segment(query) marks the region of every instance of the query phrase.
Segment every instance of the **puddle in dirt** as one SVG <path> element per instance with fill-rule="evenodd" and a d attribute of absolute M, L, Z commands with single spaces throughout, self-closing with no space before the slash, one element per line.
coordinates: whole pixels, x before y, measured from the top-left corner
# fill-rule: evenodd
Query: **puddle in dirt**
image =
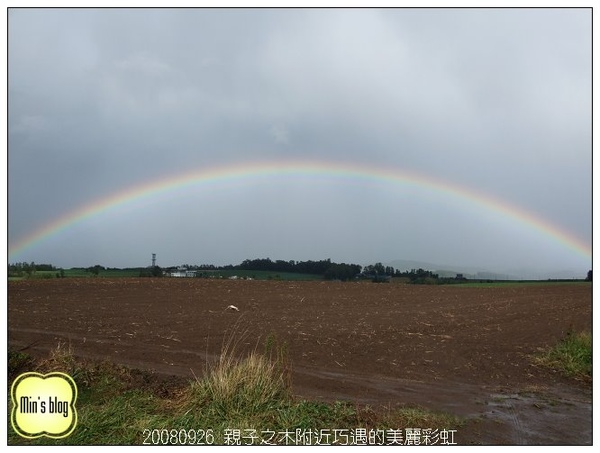
<path fill-rule="evenodd" d="M 486 404 L 487 410 L 482 414 L 483 418 L 507 426 L 508 439 L 494 439 L 494 433 L 488 433 L 488 442 L 503 442 L 507 440 L 513 445 L 592 445 L 592 408 L 591 399 L 583 394 L 575 394 L 571 392 L 566 396 L 563 389 L 560 394 L 549 391 L 539 394 L 492 394 Z"/>
<path fill-rule="evenodd" d="M 367 405 L 387 407 L 417 405 L 427 409 L 447 412 L 467 420 L 466 425 L 458 429 L 457 436 L 458 444 L 483 445 L 592 445 L 592 411 L 591 390 L 559 386 L 537 388 L 533 391 L 512 389 L 510 393 L 503 393 L 496 388 L 490 388 L 478 385 L 444 381 L 417 381 L 302 368 L 294 370 L 295 391 L 301 396 L 329 401 L 345 400 Z"/>

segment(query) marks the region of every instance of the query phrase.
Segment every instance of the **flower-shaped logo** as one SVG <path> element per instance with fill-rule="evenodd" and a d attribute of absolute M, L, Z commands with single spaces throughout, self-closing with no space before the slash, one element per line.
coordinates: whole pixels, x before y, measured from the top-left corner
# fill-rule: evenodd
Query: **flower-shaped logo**
<path fill-rule="evenodd" d="M 77 423 L 77 413 L 75 407 L 75 403 L 77 396 L 77 387 L 72 378 L 64 373 L 54 372 L 44 375 L 34 372 L 21 374 L 14 382 L 11 388 L 11 395 L 13 406 L 11 416 L 11 422 L 14 430 L 23 437 L 34 438 L 44 435 L 53 438 L 63 438 L 72 433 Z"/>

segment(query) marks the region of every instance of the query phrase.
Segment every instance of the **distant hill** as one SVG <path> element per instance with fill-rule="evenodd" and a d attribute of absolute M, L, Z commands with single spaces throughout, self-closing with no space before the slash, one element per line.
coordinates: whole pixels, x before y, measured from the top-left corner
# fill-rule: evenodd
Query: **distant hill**
<path fill-rule="evenodd" d="M 587 269 L 580 272 L 564 269 L 547 270 L 517 269 L 495 270 L 477 268 L 473 267 L 448 264 L 443 264 L 411 260 L 396 260 L 386 263 L 382 263 L 386 266 L 390 266 L 402 272 L 420 268 L 426 270 L 432 271 L 442 277 L 454 278 L 458 273 L 462 273 L 466 279 L 513 280 L 528 279 L 535 280 L 558 279 L 583 279 L 586 277 Z"/>
<path fill-rule="evenodd" d="M 395 260 L 384 264 L 387 266 L 391 266 L 402 272 L 414 269 L 422 269 L 431 271 L 438 274 L 441 277 L 455 277 L 457 273 L 462 273 L 465 277 L 480 278 L 493 278 L 491 277 L 480 277 L 482 276 L 474 277 L 481 272 L 481 269 L 465 267 L 466 266 L 459 266 L 411 260 Z"/>

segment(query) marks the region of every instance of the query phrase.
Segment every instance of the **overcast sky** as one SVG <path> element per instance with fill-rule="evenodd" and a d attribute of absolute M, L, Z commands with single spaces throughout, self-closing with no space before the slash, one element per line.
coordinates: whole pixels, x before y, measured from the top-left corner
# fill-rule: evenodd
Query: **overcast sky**
<path fill-rule="evenodd" d="M 137 186 L 192 171 L 257 162 L 318 161 L 414 173 L 518 207 L 591 248 L 592 222 L 591 107 L 591 9 L 11 9 L 8 14 L 8 219 L 9 261 L 32 261 L 60 266 L 146 266 L 155 252 L 160 266 L 194 263 L 236 264 L 247 258 L 297 260 L 320 259 L 365 264 L 403 259 L 490 269 L 569 270 L 581 278 L 592 265 L 589 256 L 531 226 L 442 191 L 381 181 L 299 176 L 234 179 L 172 191 L 141 202 L 131 202 L 76 223 L 21 251 L 16 246 L 48 224 L 86 206 Z"/>

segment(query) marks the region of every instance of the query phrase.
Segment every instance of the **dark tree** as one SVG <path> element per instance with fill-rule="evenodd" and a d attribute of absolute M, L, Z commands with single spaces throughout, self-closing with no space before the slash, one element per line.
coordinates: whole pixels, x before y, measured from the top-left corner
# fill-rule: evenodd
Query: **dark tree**
<path fill-rule="evenodd" d="M 162 277 L 163 275 L 162 269 L 158 266 L 153 266 L 151 272 L 152 277 Z"/>
<path fill-rule="evenodd" d="M 354 279 L 360 273 L 361 269 L 361 265 L 356 265 L 343 263 L 339 264 L 335 263 L 331 263 L 330 267 L 326 270 L 324 274 L 324 278 L 328 280 L 339 280 L 346 281 Z"/>
<path fill-rule="evenodd" d="M 90 267 L 86 270 L 96 276 L 98 276 L 101 270 L 105 270 L 105 267 L 102 266 L 97 264 L 97 265 Z"/>
<path fill-rule="evenodd" d="M 377 264 L 365 266 L 364 271 L 365 274 L 372 275 L 385 275 L 386 273 L 386 269 L 381 262 L 378 262 Z"/>

